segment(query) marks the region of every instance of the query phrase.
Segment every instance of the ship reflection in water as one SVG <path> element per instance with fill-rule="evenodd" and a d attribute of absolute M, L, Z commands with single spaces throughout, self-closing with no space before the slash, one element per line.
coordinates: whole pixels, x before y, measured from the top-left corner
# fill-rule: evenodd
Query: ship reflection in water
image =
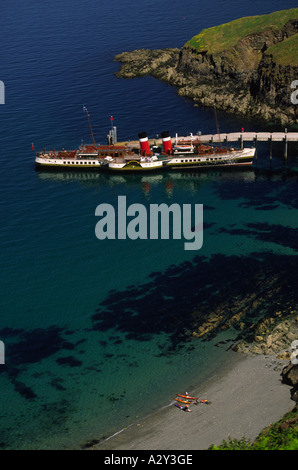
<path fill-rule="evenodd" d="M 191 192 L 197 191 L 204 185 L 219 178 L 222 180 L 233 181 L 253 182 L 256 177 L 256 172 L 249 169 L 242 169 L 242 171 L 207 171 L 203 172 L 183 171 L 176 171 L 172 173 L 162 172 L 164 173 L 136 174 L 116 174 L 96 172 L 83 172 L 69 171 L 65 172 L 37 171 L 37 178 L 42 181 L 70 183 L 77 182 L 86 187 L 96 187 L 107 186 L 111 188 L 122 185 L 128 187 L 139 188 L 144 197 L 149 198 L 157 187 L 162 187 L 164 195 L 170 200 L 173 196 L 177 188 L 186 189 Z"/>

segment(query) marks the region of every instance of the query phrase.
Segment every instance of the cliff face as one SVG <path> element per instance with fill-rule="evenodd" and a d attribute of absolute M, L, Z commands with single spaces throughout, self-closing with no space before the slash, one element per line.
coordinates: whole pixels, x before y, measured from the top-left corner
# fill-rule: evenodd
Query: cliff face
<path fill-rule="evenodd" d="M 278 53 L 284 57 L 283 50 L 279 48 L 281 44 L 288 54 L 290 47 L 294 48 L 298 42 L 298 19 L 289 21 L 281 28 L 269 28 L 265 31 L 247 36 L 238 41 L 236 45 L 220 52 L 212 53 L 207 50 L 200 50 L 186 45 L 182 49 L 148 50 L 139 50 L 118 55 L 114 58 L 123 64 L 117 76 L 123 78 L 131 78 L 149 74 L 178 88 L 178 94 L 192 99 L 202 106 L 212 106 L 216 104 L 217 108 L 229 112 L 250 117 L 255 117 L 285 125 L 290 125 L 298 122 L 298 105 L 294 105 L 291 101 L 291 95 L 294 91 L 291 87 L 291 83 L 298 78 L 298 65 L 295 61 L 295 49 L 293 49 L 293 60 L 282 60 L 278 59 Z"/>

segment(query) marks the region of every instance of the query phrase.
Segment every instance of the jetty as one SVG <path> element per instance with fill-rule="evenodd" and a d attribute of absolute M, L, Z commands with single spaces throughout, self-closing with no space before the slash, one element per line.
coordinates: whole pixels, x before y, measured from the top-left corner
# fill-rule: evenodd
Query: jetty
<path fill-rule="evenodd" d="M 245 131 L 238 132 L 215 134 L 206 134 L 202 135 L 199 131 L 196 135 L 191 134 L 191 138 L 195 140 L 199 139 L 202 143 L 218 143 L 237 142 L 242 150 L 245 142 L 254 142 L 255 147 L 257 147 L 257 142 L 266 142 L 270 143 L 270 155 L 272 155 L 272 142 L 284 142 L 284 157 L 287 158 L 288 150 L 288 142 L 298 142 L 298 132 L 288 132 L 285 128 L 285 132 L 243 132 Z M 175 141 L 182 142 L 188 140 L 189 142 L 189 137 L 178 137 L 176 134 Z"/>
<path fill-rule="evenodd" d="M 244 141 L 275 141 L 298 141 L 298 132 L 246 132 L 241 132 L 226 133 L 216 134 L 209 134 L 201 135 L 199 132 L 197 135 L 193 135 L 193 140 L 198 138 L 203 142 L 216 142 L 225 141 L 229 142 Z M 189 136 L 187 137 L 179 137 L 179 141 L 185 140 L 189 140 Z M 178 138 L 178 136 L 175 137 Z"/>

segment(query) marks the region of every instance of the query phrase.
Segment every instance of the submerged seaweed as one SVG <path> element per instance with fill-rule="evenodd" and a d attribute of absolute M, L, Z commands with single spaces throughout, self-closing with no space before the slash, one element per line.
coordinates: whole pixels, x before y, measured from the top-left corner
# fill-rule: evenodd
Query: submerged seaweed
<path fill-rule="evenodd" d="M 123 291 L 112 291 L 103 302 L 101 302 L 92 318 L 93 330 L 106 331 L 114 328 L 125 335 L 127 340 L 148 341 L 155 335 L 165 333 L 169 335 L 170 345 L 160 347 L 164 354 L 176 350 L 193 336 L 192 331 L 197 329 L 213 316 L 217 318 L 215 327 L 209 328 L 205 337 L 209 339 L 221 329 L 225 329 L 240 321 L 244 330 L 263 316 L 271 314 L 278 304 L 282 304 L 284 313 L 298 302 L 295 278 L 298 258 L 294 257 L 265 253 L 251 256 L 229 256 L 217 254 L 210 259 L 197 256 L 193 261 L 170 266 L 164 273 L 158 272 L 151 274 L 149 282 L 137 285 Z M 266 236 L 266 240 L 275 241 L 278 235 L 277 227 L 273 227 L 273 231 L 265 232 L 267 226 L 257 225 L 263 231 L 253 232 L 257 235 Z"/>
<path fill-rule="evenodd" d="M 20 381 L 18 377 L 32 364 L 40 362 L 66 350 L 74 350 L 79 343 L 72 343 L 63 339 L 64 329 L 55 326 L 47 328 L 39 328 L 31 330 L 25 330 L 9 328 L 4 328 L 0 330 L 0 337 L 10 338 L 6 343 L 6 351 L 7 363 L 1 367 L 0 372 L 7 374 L 11 381 L 15 389 L 21 396 L 27 400 L 32 400 L 38 397 L 32 388 Z M 56 362 L 62 365 L 66 364 L 73 367 L 82 365 L 82 362 L 71 356 L 66 357 L 57 358 Z M 38 374 L 35 373 L 35 378 L 38 378 Z M 56 388 L 59 386 L 56 382 Z"/>

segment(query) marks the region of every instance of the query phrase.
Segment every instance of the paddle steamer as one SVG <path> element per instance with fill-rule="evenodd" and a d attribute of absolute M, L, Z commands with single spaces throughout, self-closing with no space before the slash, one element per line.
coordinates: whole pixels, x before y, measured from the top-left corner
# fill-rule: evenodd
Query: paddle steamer
<path fill-rule="evenodd" d="M 108 145 L 99 145 L 95 143 L 88 110 L 84 106 L 89 122 L 93 144 L 82 145 L 76 150 L 44 151 L 36 153 L 35 162 L 37 168 L 64 170 L 74 169 L 83 170 L 102 170 L 114 172 L 148 172 L 152 171 L 186 169 L 199 169 L 217 167 L 231 167 L 252 165 L 255 152 L 255 148 L 238 149 L 218 147 L 200 143 L 199 136 L 179 139 L 177 136 L 173 143 L 168 131 L 162 133 L 162 147 L 150 147 L 148 137 L 145 132 L 139 133 L 139 148 L 129 142 L 121 145 L 114 143 L 117 139 L 111 141 L 108 136 Z"/>

